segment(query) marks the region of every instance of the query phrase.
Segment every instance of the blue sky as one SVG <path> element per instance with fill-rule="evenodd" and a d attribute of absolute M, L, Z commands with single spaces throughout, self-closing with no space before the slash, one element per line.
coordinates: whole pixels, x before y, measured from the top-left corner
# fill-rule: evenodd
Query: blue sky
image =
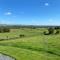
<path fill-rule="evenodd" d="M 29 25 L 60 25 L 60 0 L 0 0 L 0 24 L 16 24 Z"/>

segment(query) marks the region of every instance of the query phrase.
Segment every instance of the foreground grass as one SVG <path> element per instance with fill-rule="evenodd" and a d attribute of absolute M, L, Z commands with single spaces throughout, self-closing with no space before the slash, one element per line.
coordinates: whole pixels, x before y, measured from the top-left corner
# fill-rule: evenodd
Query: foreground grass
<path fill-rule="evenodd" d="M 60 35 L 50 35 L 46 36 L 42 34 L 38 33 L 43 31 L 41 30 L 42 31 L 38 30 L 31 30 L 33 31 L 29 30 L 30 31 L 26 30 L 22 30 L 24 31 L 21 30 L 18 32 L 17 32 L 13 34 L 12 32 L 8 34 L 10 34 L 9 37 L 12 33 L 13 35 L 17 33 L 17 35 L 18 35 L 20 31 L 22 32 L 25 32 L 23 33 L 27 35 L 28 36 L 23 38 L 12 40 L 10 40 L 0 41 L 0 52 L 7 54 L 11 56 L 12 56 L 18 60 L 60 60 Z M 3 34 L 2 34 L 2 35 L 6 36 Z"/>
<path fill-rule="evenodd" d="M 53 55 L 43 52 L 30 51 L 30 50 L 18 48 L 14 47 L 4 46 L 0 46 L 0 52 L 4 52 L 3 53 L 11 56 L 15 58 L 17 59 L 15 60 L 59 60 L 60 58 L 59 56 Z"/>

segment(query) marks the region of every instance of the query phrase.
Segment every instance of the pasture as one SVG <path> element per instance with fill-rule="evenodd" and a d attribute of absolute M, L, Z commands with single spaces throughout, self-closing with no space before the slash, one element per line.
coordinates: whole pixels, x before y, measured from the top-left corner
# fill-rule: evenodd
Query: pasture
<path fill-rule="evenodd" d="M 10 29 L 12 30 L 8 33 L 0 33 L 0 38 L 4 38 L 4 40 L 1 40 L 0 43 L 0 53 L 6 54 L 13 57 L 17 60 L 60 60 L 60 34 L 54 35 L 56 34 L 50 35 L 44 35 L 43 32 L 47 29 L 41 28 L 37 29 L 39 28 L 34 29 L 26 28 L 22 28 L 20 29 Z M 23 37 L 19 37 L 20 33 L 21 34 L 26 35 Z M 10 39 L 10 38 L 14 38 L 17 37 L 19 38 L 14 39 Z M 7 40 L 6 41 L 7 35 L 9 39 Z"/>

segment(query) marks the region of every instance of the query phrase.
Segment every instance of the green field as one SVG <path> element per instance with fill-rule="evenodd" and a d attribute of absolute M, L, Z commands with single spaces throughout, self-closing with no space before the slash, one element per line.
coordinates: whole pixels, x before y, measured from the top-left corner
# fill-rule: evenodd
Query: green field
<path fill-rule="evenodd" d="M 21 38 L 8 40 L 0 41 L 0 52 L 11 56 L 15 58 L 17 59 L 15 60 L 60 60 L 60 34 L 54 35 L 56 34 L 50 35 L 45 35 L 44 36 L 43 31 L 47 30 L 43 28 L 39 29 L 28 29 L 26 28 L 22 29 L 14 29 L 16 30 L 12 29 L 10 33 L 0 33 L 0 38 L 6 38 L 7 35 L 9 37 L 7 38 L 17 37 L 20 35 L 18 34 L 23 34 L 26 36 Z"/>

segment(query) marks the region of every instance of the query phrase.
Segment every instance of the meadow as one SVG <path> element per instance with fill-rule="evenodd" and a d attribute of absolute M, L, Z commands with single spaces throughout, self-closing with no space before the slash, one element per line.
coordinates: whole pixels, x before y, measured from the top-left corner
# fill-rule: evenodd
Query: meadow
<path fill-rule="evenodd" d="M 13 57 L 17 60 L 60 60 L 60 34 L 54 35 L 56 34 L 48 35 L 44 35 L 43 32 L 47 29 L 43 28 L 38 28 L 34 29 L 26 28 L 22 28 L 20 29 L 10 29 L 12 30 L 8 33 L 0 33 L 0 38 L 5 38 L 8 36 L 8 38 L 17 37 L 18 37 L 20 38 L 14 39 L 10 39 L 6 40 L 6 38 L 5 40 L 1 40 L 0 43 L 0 53 L 3 53 Z M 19 37 L 20 33 L 21 34 L 22 34 L 26 35 L 23 37 Z"/>

